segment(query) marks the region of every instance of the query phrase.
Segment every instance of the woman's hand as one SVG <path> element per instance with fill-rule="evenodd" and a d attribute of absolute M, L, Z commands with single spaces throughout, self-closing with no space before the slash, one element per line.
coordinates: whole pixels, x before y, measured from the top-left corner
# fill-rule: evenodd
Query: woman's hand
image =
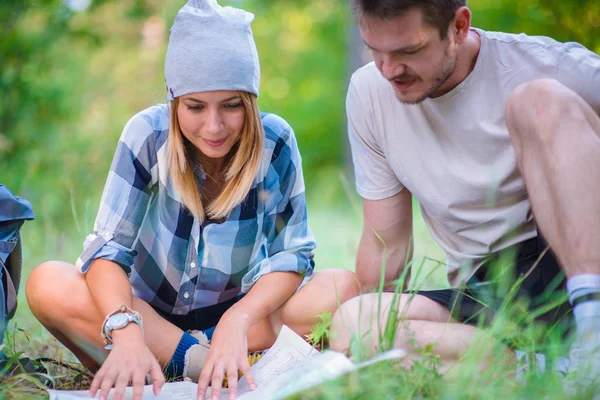
<path fill-rule="evenodd" d="M 214 332 L 209 351 L 198 382 L 198 399 L 204 400 L 208 384 L 211 383 L 211 396 L 212 400 L 219 399 L 220 391 L 223 382 L 224 374 L 227 374 L 230 399 L 235 399 L 237 395 L 238 370 L 242 370 L 250 389 L 254 390 L 255 386 L 247 355 L 248 348 L 247 337 L 248 326 L 244 319 L 235 313 L 232 308 L 222 316 Z"/>
<path fill-rule="evenodd" d="M 141 400 L 142 398 L 146 375 L 150 374 L 153 382 L 154 395 L 158 396 L 161 388 L 166 381 L 158 362 L 145 343 L 141 330 L 136 324 L 130 324 L 126 327 L 112 332 L 114 341 L 113 348 L 100 369 L 96 374 L 90 388 L 90 396 L 94 397 L 100 389 L 100 400 L 104 400 L 108 398 L 109 391 L 115 386 L 114 400 L 122 399 L 125 389 L 130 381 L 133 385 L 133 400 Z"/>

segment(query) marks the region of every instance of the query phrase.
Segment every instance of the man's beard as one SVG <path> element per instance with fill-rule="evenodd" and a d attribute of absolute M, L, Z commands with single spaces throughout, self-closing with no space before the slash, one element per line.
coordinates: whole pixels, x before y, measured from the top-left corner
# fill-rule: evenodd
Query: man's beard
<path fill-rule="evenodd" d="M 453 58 L 446 52 L 444 59 L 442 61 L 442 71 L 435 77 L 431 86 L 424 94 L 416 99 L 407 100 L 405 99 L 401 99 L 397 94 L 396 96 L 401 103 L 409 105 L 412 105 L 420 103 L 434 94 L 440 89 L 443 84 L 447 81 L 454 71 L 456 64 L 457 60 Z"/>

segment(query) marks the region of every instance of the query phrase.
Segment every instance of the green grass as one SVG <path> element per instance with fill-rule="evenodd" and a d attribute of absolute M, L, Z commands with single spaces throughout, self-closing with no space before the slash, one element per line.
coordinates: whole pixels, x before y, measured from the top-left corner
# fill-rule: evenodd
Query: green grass
<path fill-rule="evenodd" d="M 464 399 L 532 398 L 559 399 L 565 398 L 562 389 L 562 377 L 549 373 L 542 376 L 529 373 L 519 380 L 515 380 L 516 363 L 508 354 L 504 343 L 512 343 L 527 351 L 544 351 L 550 358 L 564 355 L 566 347 L 561 341 L 557 332 L 550 331 L 531 322 L 531 316 L 522 304 L 512 304 L 506 308 L 490 329 L 482 331 L 479 339 L 457 365 L 442 375 L 440 360 L 436 357 L 434 344 L 417 349 L 415 362 L 409 368 L 396 362 L 383 362 L 319 386 L 294 397 L 312 399 L 394 399 L 403 398 Z M 354 268 L 354 258 L 360 235 L 361 215 L 354 198 L 345 204 L 322 208 L 316 207 L 314 201 L 308 201 L 311 226 L 318 244 L 316 259 L 318 268 Z M 55 259 L 74 262 L 79 253 L 84 237 L 91 228 L 92 218 L 87 214 L 79 217 L 80 223 L 68 232 L 57 231 L 52 223 L 28 223 L 23 227 L 24 259 L 24 275 L 22 287 L 32 267 L 46 260 Z M 17 314 L 10 324 L 10 339 L 4 346 L 9 355 L 46 356 L 70 362 L 75 361 L 72 355 L 52 338 L 32 316 L 21 289 Z M 412 263 L 412 287 L 447 287 L 444 268 L 436 260 L 443 260 L 443 254 L 429 236 L 415 206 L 415 257 Z M 0 398 L 43 398 L 38 377 L 23 374 L 0 384 Z M 391 347 L 397 334 L 402 332 L 402 311 L 393 306 L 391 312 L 381 316 L 387 323 L 383 332 L 371 333 L 379 335 L 380 351 Z M 51 367 L 51 375 L 58 385 L 83 388 L 90 382 L 86 376 L 64 368 Z M 322 322 L 314 332 L 313 339 L 322 344 L 326 338 L 329 321 L 325 315 Z M 360 342 L 354 342 L 352 351 L 357 355 L 366 353 Z"/>
<path fill-rule="evenodd" d="M 308 202 L 309 224 L 315 236 L 317 246 L 315 257 L 317 269 L 336 268 L 355 269 L 355 258 L 362 229 L 362 210 L 358 196 L 350 194 L 343 201 L 337 200 L 328 202 L 316 197 L 310 198 Z M 413 273 L 411 279 L 411 286 L 425 289 L 448 287 L 444 263 L 445 256 L 442 250 L 429 234 L 425 225 L 417 201 L 413 203 L 414 217 L 414 234 L 415 245 L 413 261 L 419 268 L 419 274 Z"/>

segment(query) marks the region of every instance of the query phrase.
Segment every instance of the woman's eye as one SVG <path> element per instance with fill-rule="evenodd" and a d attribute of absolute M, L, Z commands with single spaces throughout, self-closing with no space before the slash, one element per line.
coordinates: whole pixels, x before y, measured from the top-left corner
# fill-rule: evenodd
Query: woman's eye
<path fill-rule="evenodd" d="M 234 109 L 238 108 L 242 106 L 242 105 L 241 101 L 240 103 L 230 103 L 223 105 L 228 109 Z"/>
<path fill-rule="evenodd" d="M 191 111 L 199 111 L 203 109 L 203 106 L 197 105 L 192 105 L 194 106 L 186 105 L 187 109 Z"/>

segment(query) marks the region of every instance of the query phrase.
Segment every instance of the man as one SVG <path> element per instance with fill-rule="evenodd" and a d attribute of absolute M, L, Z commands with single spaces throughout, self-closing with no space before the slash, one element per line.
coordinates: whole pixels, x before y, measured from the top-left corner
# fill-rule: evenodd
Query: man
<path fill-rule="evenodd" d="M 353 73 L 347 97 L 347 111 L 357 190 L 363 199 L 364 226 L 357 257 L 357 273 L 365 290 L 377 287 L 383 261 L 387 287 L 401 275 L 412 244 L 412 195 L 419 201 L 428 230 L 446 253 L 448 277 L 453 289 L 401 295 L 400 308 L 411 333 L 399 328 L 395 346 L 409 349 L 413 334 L 418 345 L 438 341 L 436 350 L 444 360 L 456 360 L 467 348 L 480 315 L 489 320 L 500 299 L 481 298 L 490 280 L 491 260 L 506 249 L 516 255 L 515 276 L 527 276 L 518 293 L 534 302 L 545 292 L 567 290 L 576 323 L 577 341 L 571 355 L 578 361 L 581 355 L 600 349 L 600 122 L 600 57 L 575 43 L 559 43 L 549 38 L 488 32 L 471 28 L 471 13 L 464 0 L 353 0 L 361 34 L 375 61 Z M 369 326 L 377 330 L 377 294 L 366 294 L 344 304 L 334 317 L 332 348 L 346 350 L 352 333 Z M 390 308 L 393 293 L 383 293 L 382 308 Z M 554 323 L 555 312 L 541 318 Z"/>

